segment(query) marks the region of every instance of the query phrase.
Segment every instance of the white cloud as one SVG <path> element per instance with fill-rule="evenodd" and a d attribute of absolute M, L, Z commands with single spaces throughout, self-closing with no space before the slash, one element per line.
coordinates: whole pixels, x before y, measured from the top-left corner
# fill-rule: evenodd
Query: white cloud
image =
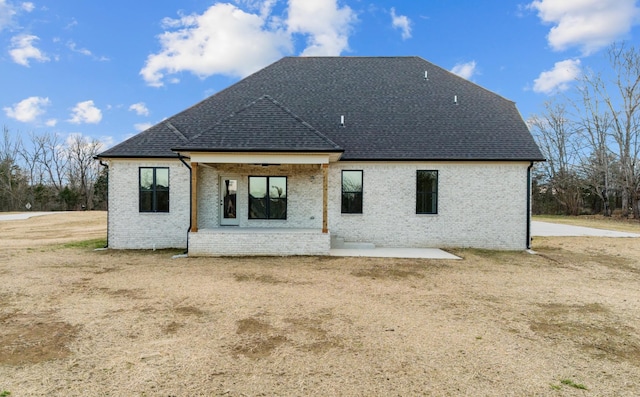
<path fill-rule="evenodd" d="M 271 11 L 277 0 L 235 0 L 236 3 L 244 5 L 251 10 L 256 10 L 260 11 L 260 16 L 268 16 L 271 12 Z"/>
<path fill-rule="evenodd" d="M 6 27 L 13 23 L 13 18 L 16 14 L 16 10 L 14 8 L 11 4 L 6 2 L 6 0 L 0 0 L 0 32 Z"/>
<path fill-rule="evenodd" d="M 129 108 L 130 111 L 135 111 L 137 115 L 144 116 L 148 116 L 150 112 L 149 111 L 144 102 L 140 102 L 138 103 L 132 104 Z"/>
<path fill-rule="evenodd" d="M 101 136 L 98 140 L 101 142 L 102 146 L 102 150 L 106 149 L 114 145 L 114 140 L 113 136 Z"/>
<path fill-rule="evenodd" d="M 560 51 L 574 46 L 580 47 L 583 53 L 587 55 L 607 46 L 617 39 L 630 31 L 632 25 L 638 23 L 640 14 L 640 9 L 636 7 L 636 0 L 535 0 L 527 7 L 537 10 L 539 18 L 546 23 L 554 24 L 547 37 L 549 43 L 554 50 Z"/>
<path fill-rule="evenodd" d="M 77 124 L 85 123 L 96 124 L 100 122 L 102 118 L 102 113 L 100 109 L 95 106 L 93 100 L 88 100 L 83 102 L 79 102 L 72 110 L 71 118 L 68 120 L 70 123 Z"/>
<path fill-rule="evenodd" d="M 14 62 L 24 66 L 29 67 L 29 60 L 32 59 L 41 62 L 46 62 L 50 60 L 45 54 L 33 45 L 34 42 L 40 39 L 36 36 L 32 35 L 22 34 L 23 35 L 14 36 L 11 40 L 11 49 L 9 52 Z"/>
<path fill-rule="evenodd" d="M 13 107 L 5 107 L 3 109 L 8 117 L 12 118 L 25 123 L 34 121 L 41 115 L 45 113 L 44 107 L 51 105 L 49 98 L 33 96 L 25 99 L 13 105 Z"/>
<path fill-rule="evenodd" d="M 35 9 L 35 5 L 31 2 L 24 2 L 20 5 L 23 10 L 27 12 L 31 12 Z"/>
<path fill-rule="evenodd" d="M 137 123 L 133 125 L 135 126 L 133 127 L 137 130 L 135 131 L 141 132 L 147 130 L 147 129 L 152 127 L 154 125 L 151 123 Z"/>
<path fill-rule="evenodd" d="M 401 29 L 403 41 L 412 37 L 411 32 L 411 23 L 410 19 L 406 16 L 402 15 L 397 15 L 395 9 L 396 8 L 391 8 L 392 26 L 397 29 Z"/>
<path fill-rule="evenodd" d="M 76 43 L 72 41 L 67 42 L 67 47 L 72 51 L 84 55 L 88 56 L 92 56 L 92 55 L 91 51 L 85 48 L 78 48 Z"/>
<path fill-rule="evenodd" d="M 149 55 L 140 73 L 144 80 L 151 86 L 161 86 L 168 82 L 178 82 L 178 78 L 169 76 L 185 71 L 190 72 L 202 78 L 215 74 L 243 77 L 294 51 L 294 35 L 303 35 L 307 40 L 302 55 L 339 55 L 348 48 L 348 39 L 352 25 L 356 20 L 355 14 L 348 6 L 338 7 L 335 0 L 288 0 L 287 18 L 272 14 L 277 0 L 235 0 L 239 4 L 255 11 L 249 13 L 230 3 L 216 3 L 201 14 L 180 15 L 178 19 L 166 18 L 162 22 L 166 31 L 158 36 L 161 47 L 160 52 Z"/>
<path fill-rule="evenodd" d="M 57 124 L 58 120 L 56 119 L 50 119 L 45 122 L 45 124 L 46 126 L 51 127 L 55 127 Z"/>
<path fill-rule="evenodd" d="M 451 72 L 465 79 L 469 80 L 476 73 L 476 69 L 477 65 L 475 60 L 469 62 L 456 64 L 452 69 Z"/>
<path fill-rule="evenodd" d="M 539 93 L 551 94 L 557 92 L 566 91 L 569 87 L 569 83 L 575 80 L 581 73 L 580 65 L 581 61 L 578 59 L 573 60 L 569 59 L 555 63 L 554 68 L 551 70 L 542 72 L 538 78 L 534 80 L 534 84 L 533 91 Z"/>
<path fill-rule="evenodd" d="M 159 38 L 162 49 L 159 53 L 149 55 L 143 68 L 140 73 L 150 86 L 162 86 L 165 75 L 188 71 L 202 77 L 219 74 L 243 77 L 280 57 L 282 53 L 291 50 L 290 40 L 283 29 L 266 29 L 267 19 L 259 15 L 248 13 L 231 4 L 218 3 L 213 5 L 202 14 L 183 15 L 178 19 L 164 19 L 164 27 L 171 29 L 161 34 Z"/>
<path fill-rule="evenodd" d="M 352 29 L 352 25 L 357 19 L 356 14 L 348 6 L 338 7 L 336 0 L 289 0 L 288 18 L 286 22 L 290 33 L 299 33 L 307 35 L 307 46 L 301 56 L 336 56 L 349 49 L 348 44 L 348 39 Z"/>
<path fill-rule="evenodd" d="M 94 55 L 91 51 L 85 48 L 79 48 L 75 42 L 70 40 L 67 44 L 67 46 L 71 51 L 90 57 L 94 60 L 101 61 L 107 61 L 111 60 L 108 57 L 102 56 L 99 57 Z M 55 40 L 59 41 L 60 40 L 56 38 Z"/>
<path fill-rule="evenodd" d="M 0 0 L 0 32 L 5 28 L 15 25 L 14 17 L 20 13 L 25 12 L 30 13 L 35 9 L 35 5 L 31 2 L 22 2 L 19 6 L 10 1 L 4 0 Z"/>

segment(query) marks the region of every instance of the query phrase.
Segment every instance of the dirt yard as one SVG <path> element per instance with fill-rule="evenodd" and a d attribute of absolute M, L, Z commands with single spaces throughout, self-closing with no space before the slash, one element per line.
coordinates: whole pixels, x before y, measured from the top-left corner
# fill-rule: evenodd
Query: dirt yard
<path fill-rule="evenodd" d="M 329 257 L 170 259 L 177 251 L 135 252 L 93 251 L 104 243 L 106 214 L 85 212 L 0 222 L 0 396 L 272 396 L 414 396 L 640 396 L 640 239 L 570 238 L 536 238 L 534 248 L 538 253 L 455 250 L 461 261 L 342 258 Z"/>

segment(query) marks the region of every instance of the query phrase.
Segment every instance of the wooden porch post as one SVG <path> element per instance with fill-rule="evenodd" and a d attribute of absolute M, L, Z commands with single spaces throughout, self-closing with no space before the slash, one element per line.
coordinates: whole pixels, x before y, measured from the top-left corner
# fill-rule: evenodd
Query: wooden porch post
<path fill-rule="evenodd" d="M 328 233 L 328 170 L 329 164 L 322 164 L 323 178 L 323 214 L 322 233 Z"/>
<path fill-rule="evenodd" d="M 198 232 L 198 201 L 197 199 L 198 163 L 191 162 L 191 232 Z"/>

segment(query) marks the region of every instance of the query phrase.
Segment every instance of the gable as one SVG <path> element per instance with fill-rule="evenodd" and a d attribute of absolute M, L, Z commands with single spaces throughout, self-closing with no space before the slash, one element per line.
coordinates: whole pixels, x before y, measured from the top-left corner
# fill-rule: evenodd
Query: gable
<path fill-rule="evenodd" d="M 198 134 L 186 143 L 175 148 L 180 151 L 204 151 L 215 152 L 232 150 L 237 151 L 286 152 L 292 151 L 301 152 L 338 152 L 343 150 L 306 122 L 279 104 L 270 97 L 265 95 L 247 106 L 221 120 L 209 129 Z"/>

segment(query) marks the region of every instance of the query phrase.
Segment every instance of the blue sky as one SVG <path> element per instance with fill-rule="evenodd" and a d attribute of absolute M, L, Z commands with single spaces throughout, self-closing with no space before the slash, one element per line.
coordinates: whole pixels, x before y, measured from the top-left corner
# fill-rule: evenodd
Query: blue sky
<path fill-rule="evenodd" d="M 403 0 L 237 0 L 219 1 L 191 0 L 150 2 L 113 0 L 108 2 L 79 0 L 35 1 L 0 0 L 0 124 L 19 135 L 57 133 L 63 138 L 74 133 L 101 140 L 108 147 L 196 103 L 285 55 L 393 56 L 417 55 L 516 102 L 524 118 L 541 111 L 543 102 L 569 89 L 586 68 L 600 69 L 606 66 L 606 49 L 612 42 L 624 40 L 635 46 L 640 35 L 640 12 L 636 0 L 543 0 L 505 1 L 449 0 L 427 1 Z"/>

